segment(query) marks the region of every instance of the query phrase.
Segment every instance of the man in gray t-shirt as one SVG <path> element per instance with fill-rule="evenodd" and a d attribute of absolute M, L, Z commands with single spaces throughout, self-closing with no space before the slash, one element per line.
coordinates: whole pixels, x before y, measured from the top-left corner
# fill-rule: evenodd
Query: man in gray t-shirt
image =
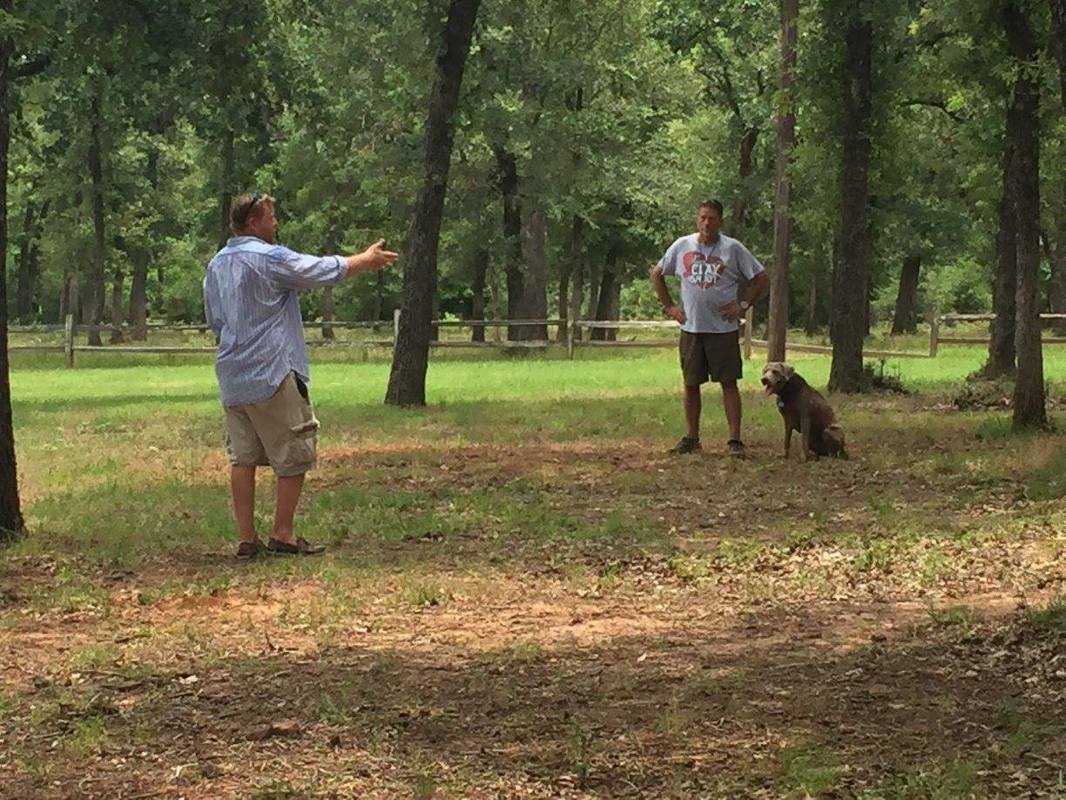
<path fill-rule="evenodd" d="M 700 450 L 699 422 L 702 403 L 700 386 L 709 380 L 720 383 L 730 437 L 727 448 L 732 456 L 744 456 L 744 446 L 741 440 L 741 400 L 737 381 L 743 376 L 739 344 L 739 321 L 765 290 L 768 280 L 762 265 L 739 241 L 720 234 L 723 206 L 716 199 L 700 204 L 697 220 L 698 232 L 681 238 L 674 242 L 651 272 L 651 280 L 665 313 L 681 325 L 679 349 L 684 380 L 684 405 L 687 433 L 670 452 L 682 454 Z M 664 276 L 679 276 L 681 284 L 681 305 L 673 304 Z M 750 283 L 744 297 L 738 301 L 738 285 L 742 276 Z"/>

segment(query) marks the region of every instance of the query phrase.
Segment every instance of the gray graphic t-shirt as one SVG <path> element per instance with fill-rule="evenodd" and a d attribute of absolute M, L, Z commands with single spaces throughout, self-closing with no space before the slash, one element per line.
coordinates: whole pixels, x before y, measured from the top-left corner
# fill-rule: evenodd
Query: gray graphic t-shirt
<path fill-rule="evenodd" d="M 718 240 L 709 246 L 701 244 L 697 233 L 675 240 L 658 264 L 664 276 L 677 275 L 681 283 L 681 303 L 687 319 L 681 329 L 690 333 L 728 333 L 738 329 L 740 323 L 722 318 L 720 307 L 737 300 L 737 285 L 741 275 L 749 280 L 764 270 L 763 266 L 739 241 L 720 234 Z"/>

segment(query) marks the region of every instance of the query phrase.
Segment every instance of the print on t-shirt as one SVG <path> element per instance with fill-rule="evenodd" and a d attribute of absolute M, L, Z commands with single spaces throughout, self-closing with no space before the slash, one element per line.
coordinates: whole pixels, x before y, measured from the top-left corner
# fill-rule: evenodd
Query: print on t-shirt
<path fill-rule="evenodd" d="M 698 251 L 691 251 L 684 254 L 683 259 L 683 270 L 682 275 L 683 279 L 701 288 L 705 289 L 715 285 L 725 270 L 726 266 L 722 259 L 714 255 L 706 256 Z"/>

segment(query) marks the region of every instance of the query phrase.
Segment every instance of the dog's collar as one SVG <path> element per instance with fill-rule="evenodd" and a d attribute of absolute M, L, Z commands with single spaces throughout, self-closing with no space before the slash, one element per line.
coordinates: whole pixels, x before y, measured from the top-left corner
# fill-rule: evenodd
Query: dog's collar
<path fill-rule="evenodd" d="M 777 401 L 777 405 L 779 409 L 783 409 L 785 406 L 785 402 L 779 397 Z"/>

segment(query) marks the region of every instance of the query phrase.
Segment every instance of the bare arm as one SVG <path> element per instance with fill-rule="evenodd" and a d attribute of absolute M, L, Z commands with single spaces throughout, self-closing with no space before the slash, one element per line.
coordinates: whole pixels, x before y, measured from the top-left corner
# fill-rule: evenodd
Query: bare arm
<path fill-rule="evenodd" d="M 347 267 L 347 278 L 358 272 L 379 270 L 394 263 L 398 257 L 398 253 L 383 249 L 385 239 L 380 239 L 361 252 L 346 257 Z"/>
<path fill-rule="evenodd" d="M 664 309 L 665 313 L 680 324 L 684 324 L 686 320 L 684 310 L 673 302 L 666 284 L 661 267 L 657 265 L 651 269 L 650 274 L 651 281 L 657 296 Z"/>
<path fill-rule="evenodd" d="M 746 296 L 742 299 L 746 302 L 748 307 L 754 304 L 765 292 L 769 282 L 767 273 L 764 271 L 756 274 L 750 281 L 747 289 Z M 725 319 L 730 320 L 737 319 L 744 315 L 737 302 L 732 302 L 721 307 L 720 312 Z"/>

